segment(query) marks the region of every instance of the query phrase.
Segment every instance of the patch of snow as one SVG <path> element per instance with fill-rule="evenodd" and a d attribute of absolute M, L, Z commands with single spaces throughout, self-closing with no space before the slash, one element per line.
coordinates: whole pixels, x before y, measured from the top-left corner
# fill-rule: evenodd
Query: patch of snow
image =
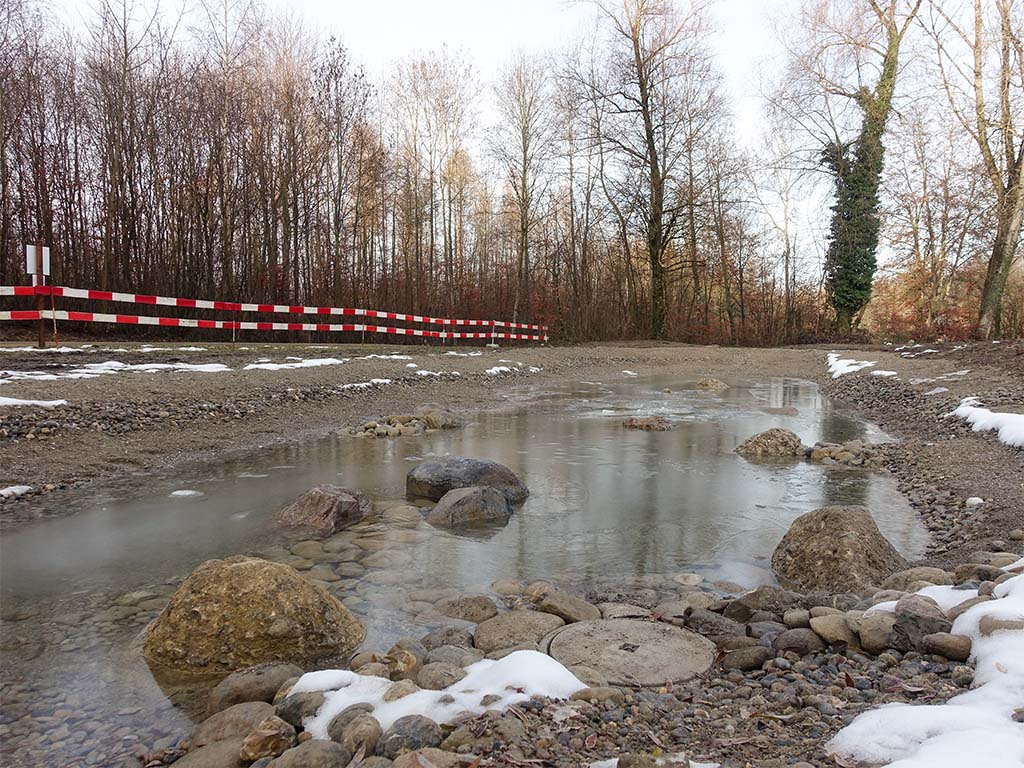
<path fill-rule="evenodd" d="M 204 493 L 200 491 L 191 489 L 182 489 L 180 490 L 176 490 L 170 493 L 169 497 L 175 498 L 192 497 L 200 497 L 204 495 Z"/>
<path fill-rule="evenodd" d="M 470 357 L 482 356 L 483 353 L 479 351 L 466 352 L 466 353 L 451 351 L 449 351 L 444 354 L 451 356 Z"/>
<path fill-rule="evenodd" d="M 7 498 L 19 497 L 27 493 L 32 490 L 32 486 L 22 485 L 14 485 L 4 488 L 0 488 L 0 497 Z"/>
<path fill-rule="evenodd" d="M 355 359 L 368 359 L 395 360 L 408 360 L 412 359 L 410 355 L 394 354 L 369 354 Z"/>
<path fill-rule="evenodd" d="M 392 383 L 391 379 L 376 378 L 366 382 L 358 382 L 339 385 L 339 389 L 345 390 L 366 389 L 386 385 Z"/>
<path fill-rule="evenodd" d="M 160 347 L 145 345 L 140 348 L 139 352 L 147 353 L 155 351 L 177 351 L 194 352 L 207 351 L 207 348 L 195 346 L 167 347 Z"/>
<path fill-rule="evenodd" d="M 980 406 L 980 400 L 976 397 L 969 397 L 963 399 L 958 407 L 948 415 L 964 419 L 971 426 L 974 432 L 995 431 L 1000 442 L 1013 447 L 1024 448 L 1024 414 L 996 412 Z"/>
<path fill-rule="evenodd" d="M 628 370 L 624 370 L 621 372 L 625 375 L 633 377 L 637 376 L 639 375 L 635 372 Z"/>
<path fill-rule="evenodd" d="M 29 400 L 4 397 L 0 397 L 0 406 L 17 407 L 26 406 L 41 407 L 47 409 L 67 405 L 68 401 L 63 399 L 46 401 L 42 400 Z"/>
<path fill-rule="evenodd" d="M 35 352 L 58 353 L 62 354 L 71 353 L 77 353 L 83 351 L 93 345 L 86 345 L 82 347 L 70 347 L 66 346 L 58 347 L 50 347 L 43 349 L 39 349 L 35 347 L 0 347 L 0 353 L 5 352 L 13 353 L 20 352 Z"/>
<path fill-rule="evenodd" d="M 688 759 L 684 753 L 675 753 L 662 756 L 655 759 L 655 765 L 660 766 L 683 768 L 719 768 L 719 763 L 710 763 L 696 762 Z M 616 768 L 619 764 L 619 758 L 610 758 L 610 759 L 589 763 L 587 768 Z"/>
<path fill-rule="evenodd" d="M 530 366 L 528 369 L 530 373 L 538 373 L 543 371 L 543 368 L 536 366 Z"/>
<path fill-rule="evenodd" d="M 229 367 L 220 363 L 195 364 L 179 363 L 154 363 L 130 365 L 119 361 L 108 361 L 100 363 L 89 363 L 57 373 L 38 371 L 0 371 L 0 380 L 9 380 L 53 381 L 63 379 L 73 380 L 95 378 L 99 376 L 125 372 L 148 372 L 161 371 L 184 372 L 199 372 L 210 373 L 231 371 Z"/>
<path fill-rule="evenodd" d="M 443 375 L 441 372 L 437 372 L 431 371 L 424 369 L 416 370 L 416 374 L 424 377 L 428 376 L 432 376 L 439 377 Z"/>
<path fill-rule="evenodd" d="M 178 363 L 153 363 L 149 364 L 130 365 L 127 369 L 131 370 L 148 372 L 166 370 L 181 372 L 203 372 L 207 373 L 226 372 L 232 370 L 227 366 L 220 363 L 194 364 Z"/>
<path fill-rule="evenodd" d="M 893 377 L 898 375 L 896 371 L 880 370 L 871 371 L 871 375 L 875 376 L 884 377 Z"/>
<path fill-rule="evenodd" d="M 970 369 L 965 369 L 961 370 L 939 375 L 937 378 L 941 380 L 946 380 L 954 378 L 959 378 L 965 376 L 970 373 Z"/>
<path fill-rule="evenodd" d="M 244 472 L 237 475 L 238 478 L 243 479 L 252 479 L 265 478 L 270 476 L 267 474 L 247 472 Z"/>
<path fill-rule="evenodd" d="M 838 378 L 843 375 L 861 370 L 876 365 L 876 361 L 862 361 L 841 358 L 838 353 L 832 352 L 827 355 L 827 363 L 828 369 L 834 379 Z"/>
<path fill-rule="evenodd" d="M 276 363 L 259 361 L 246 365 L 243 370 L 287 370 L 312 367 L 318 367 L 345 364 L 349 359 L 325 358 L 304 359 L 300 358 L 289 357 L 285 360 L 290 360 L 294 362 Z"/>
<path fill-rule="evenodd" d="M 415 369 L 419 367 L 417 364 L 413 363 L 409 363 L 404 367 L 412 369 Z"/>
<path fill-rule="evenodd" d="M 484 372 L 488 375 L 499 375 L 507 373 L 513 373 L 515 369 L 508 366 L 500 365 L 488 369 Z"/>
<path fill-rule="evenodd" d="M 354 703 L 369 703 L 373 706 L 372 714 L 385 730 L 401 717 L 414 714 L 424 715 L 439 723 L 449 723 L 464 712 L 479 714 L 488 709 L 503 711 L 512 705 L 537 696 L 564 699 L 587 686 L 556 660 L 538 651 L 517 651 L 497 661 L 483 660 L 466 668 L 466 677 L 443 690 L 420 690 L 390 703 L 383 700 L 384 693 L 393 684 L 389 679 L 361 675 L 345 670 L 326 670 L 304 674 L 292 689 L 292 693 L 323 691 L 326 699 L 315 715 L 304 720 L 304 726 L 315 738 L 326 739 L 328 726 L 335 716 Z M 479 703 L 488 695 L 498 696 L 497 701 L 486 706 Z"/>
<path fill-rule="evenodd" d="M 985 636 L 979 631 L 982 618 L 1018 620 L 1024 613 L 1024 574 L 997 585 L 993 593 L 996 599 L 971 607 L 955 620 L 952 631 L 972 638 L 971 656 L 975 664 L 975 687 L 939 705 L 890 704 L 861 714 L 826 745 L 826 750 L 844 763 L 883 764 L 901 768 L 963 768 L 968 765 L 989 768 L 1018 768 L 1024 761 L 1024 728 L 1011 718 L 1024 699 L 1024 630 L 1002 630 Z"/>
<path fill-rule="evenodd" d="M 975 507 L 980 505 L 984 503 L 984 499 L 977 497 L 973 496 L 965 499 L 965 506 L 970 507 Z"/>
<path fill-rule="evenodd" d="M 949 389 L 945 387 L 936 387 L 929 391 L 924 393 L 925 397 L 926 396 L 934 395 L 944 393 L 949 391 Z"/>

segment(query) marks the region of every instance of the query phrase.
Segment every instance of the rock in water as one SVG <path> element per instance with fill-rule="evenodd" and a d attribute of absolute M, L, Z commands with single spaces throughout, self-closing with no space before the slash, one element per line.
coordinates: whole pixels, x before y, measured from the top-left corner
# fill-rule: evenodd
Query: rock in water
<path fill-rule="evenodd" d="M 370 512 L 370 504 L 364 494 L 334 485 L 324 484 L 313 487 L 278 513 L 278 523 L 283 527 L 307 529 L 321 537 L 327 537 L 362 520 Z"/>
<path fill-rule="evenodd" d="M 452 489 L 479 486 L 491 487 L 502 492 L 510 504 L 517 505 L 525 501 L 530 493 L 522 480 L 507 467 L 491 461 L 455 456 L 450 456 L 422 462 L 412 469 L 407 476 L 407 495 L 411 498 L 425 498 L 439 500 Z"/>
<path fill-rule="evenodd" d="M 472 486 L 463 488 L 456 488 L 446 493 L 428 514 L 427 521 L 433 525 L 443 527 L 454 527 L 493 522 L 506 522 L 511 515 L 512 510 L 508 500 L 501 490 L 485 486 Z"/>
<path fill-rule="evenodd" d="M 716 378 L 710 377 L 706 377 L 699 380 L 695 385 L 696 389 L 708 391 L 721 391 L 729 388 L 729 385 Z"/>
<path fill-rule="evenodd" d="M 647 431 L 667 431 L 673 428 L 674 424 L 666 418 L 662 416 L 653 416 L 649 417 L 629 417 L 622 422 L 623 428 Z"/>
<path fill-rule="evenodd" d="M 747 457 L 800 457 L 805 455 L 806 450 L 798 436 L 789 430 L 778 428 L 772 428 L 749 438 L 736 448 L 736 452 Z"/>
<path fill-rule="evenodd" d="M 870 514 L 865 508 L 857 506 L 830 506 L 803 515 L 795 520 L 773 553 L 771 563 L 773 571 L 782 585 L 788 588 L 809 591 L 845 592 L 875 590 L 889 575 L 906 568 L 907 563 L 882 535 Z"/>
<path fill-rule="evenodd" d="M 258 664 L 273 662 L 309 663 L 329 657 L 348 657 L 365 637 L 365 628 L 336 598 L 309 582 L 290 566 L 245 556 L 206 561 L 188 576 L 163 610 L 144 632 L 143 654 L 155 673 L 191 677 L 221 675 Z"/>
<path fill-rule="evenodd" d="M 462 420 L 451 411 L 443 406 L 436 404 L 425 404 L 415 411 L 415 416 L 420 420 L 424 422 L 429 429 L 453 429 L 462 426 Z"/>

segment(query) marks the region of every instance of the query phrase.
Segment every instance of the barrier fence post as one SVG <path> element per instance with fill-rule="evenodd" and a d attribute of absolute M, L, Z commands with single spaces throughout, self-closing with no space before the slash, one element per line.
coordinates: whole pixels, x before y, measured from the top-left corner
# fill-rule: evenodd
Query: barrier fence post
<path fill-rule="evenodd" d="M 36 290 L 36 309 L 39 313 L 38 328 L 38 349 L 46 349 L 44 325 L 42 314 L 44 307 L 42 290 L 41 289 L 44 284 L 43 267 L 43 246 L 41 240 L 37 240 L 35 246 L 35 282 Z"/>

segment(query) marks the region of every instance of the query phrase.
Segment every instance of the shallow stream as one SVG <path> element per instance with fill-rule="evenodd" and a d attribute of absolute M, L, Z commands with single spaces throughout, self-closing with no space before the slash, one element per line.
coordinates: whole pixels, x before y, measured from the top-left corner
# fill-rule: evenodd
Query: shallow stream
<path fill-rule="evenodd" d="M 752 464 L 732 451 L 752 434 L 777 425 L 792 429 L 805 441 L 886 440 L 886 435 L 821 396 L 813 383 L 788 379 L 736 381 L 725 392 L 699 392 L 690 380 L 624 378 L 613 383 L 578 382 L 555 389 L 514 392 L 505 409 L 476 415 L 463 429 L 390 439 L 338 437 L 262 450 L 187 474 L 138 476 L 129 482 L 45 497 L 45 503 L 65 505 L 74 515 L 38 521 L 0 538 L 0 593 L 4 620 L 0 624 L 0 761 L 7 765 L 60 764 L 106 765 L 163 736 L 180 735 L 189 718 L 153 681 L 132 643 L 182 577 L 206 558 L 249 552 L 287 561 L 289 543 L 273 524 L 274 511 L 318 482 L 354 487 L 377 501 L 402 498 L 406 473 L 420 458 L 454 453 L 499 461 L 523 476 L 532 495 L 506 526 L 459 535 L 420 524 L 398 528 L 372 520 L 344 533 L 329 588 L 368 624 L 367 646 L 385 649 L 400 636 L 420 636 L 431 628 L 430 605 L 442 590 L 486 592 L 495 579 L 545 579 L 593 597 L 640 589 L 660 590 L 680 571 L 697 571 L 709 581 L 728 581 L 744 587 L 772 581 L 767 559 L 793 518 L 825 504 L 862 504 L 872 510 L 883 533 L 909 558 L 922 553 L 928 536 L 887 473 L 830 468 L 799 461 Z M 657 414 L 680 423 L 673 431 L 655 433 L 623 430 L 623 416 Z M 170 496 L 186 489 L 203 495 Z"/>

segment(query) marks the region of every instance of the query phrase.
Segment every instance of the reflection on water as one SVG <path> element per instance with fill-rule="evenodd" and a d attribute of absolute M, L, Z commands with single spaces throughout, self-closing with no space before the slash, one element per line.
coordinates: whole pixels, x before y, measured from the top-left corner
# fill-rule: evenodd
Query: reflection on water
<path fill-rule="evenodd" d="M 805 440 L 885 439 L 882 434 L 821 398 L 813 384 L 792 380 L 741 382 L 721 393 L 699 392 L 676 379 L 629 380 L 619 384 L 584 383 L 513 398 L 507 411 L 482 414 L 461 430 L 395 439 L 334 438 L 264 451 L 184 477 L 146 476 L 104 491 L 45 497 L 42 503 L 71 505 L 79 514 L 25 526 L 0 540 L 4 611 L 33 615 L 4 623 L 4 686 L 32 681 L 37 692 L 89 690 L 90 718 L 109 716 L 126 678 L 142 710 L 120 717 L 136 722 L 176 720 L 141 664 L 124 649 L 155 611 L 115 610 L 110 601 L 125 591 L 147 588 L 156 604 L 173 589 L 173 582 L 206 558 L 248 551 L 284 555 L 272 513 L 311 485 L 326 482 L 350 486 L 381 500 L 401 497 L 406 473 L 419 458 L 452 453 L 497 460 L 522 475 L 532 496 L 504 528 L 459 535 L 421 525 L 394 538 L 388 556 L 363 566 L 355 543 L 349 568 L 331 588 L 367 621 L 370 642 L 385 643 L 415 629 L 422 606 L 408 591 L 435 586 L 481 591 L 498 578 L 549 579 L 580 589 L 640 583 L 682 570 L 699 570 L 711 579 L 728 579 L 747 585 L 771 580 L 766 560 L 794 517 L 824 504 L 863 504 L 872 510 L 884 534 L 909 557 L 922 552 L 927 536 L 888 475 L 793 462 L 754 464 L 732 453 L 740 441 L 771 426 L 789 427 Z M 623 416 L 661 414 L 680 423 L 672 432 L 651 433 L 621 429 Z M 381 535 L 378 522 L 346 536 Z M 202 496 L 169 496 L 175 490 L 201 490 Z M 85 749 L 58 739 L 59 750 Z"/>

